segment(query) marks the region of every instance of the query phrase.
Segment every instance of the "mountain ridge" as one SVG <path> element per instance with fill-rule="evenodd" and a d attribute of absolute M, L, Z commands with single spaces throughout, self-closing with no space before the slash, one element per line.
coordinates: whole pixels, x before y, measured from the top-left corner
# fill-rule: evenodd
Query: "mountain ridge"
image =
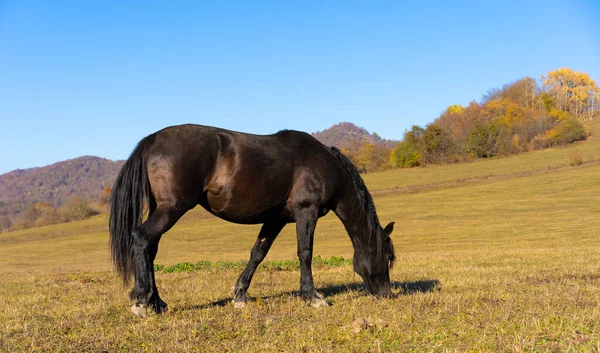
<path fill-rule="evenodd" d="M 376 145 L 380 145 L 388 147 L 393 147 L 400 141 L 394 140 L 389 140 L 381 138 L 377 133 L 370 133 L 365 129 L 349 122 L 341 122 L 330 127 L 330 128 L 312 133 L 312 136 L 327 146 L 334 146 L 343 149 L 358 149 L 362 144 L 364 142 Z"/>
<path fill-rule="evenodd" d="M 105 158 L 94 156 L 83 156 L 61 161 L 46 166 L 23 169 L 17 169 L 4 174 L 0 175 L 0 216 L 7 216 L 11 218 L 23 211 L 31 204 L 37 202 L 43 202 L 56 206 L 60 206 L 75 196 L 87 199 L 96 199 L 106 186 L 111 186 L 119 171 L 124 161 L 113 161 Z"/>

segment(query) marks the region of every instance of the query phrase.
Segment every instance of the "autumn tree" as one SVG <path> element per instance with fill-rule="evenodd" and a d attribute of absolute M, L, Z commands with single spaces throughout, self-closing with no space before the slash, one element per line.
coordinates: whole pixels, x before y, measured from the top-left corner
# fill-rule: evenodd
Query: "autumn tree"
<path fill-rule="evenodd" d="M 372 144 L 372 143 L 363 142 L 362 146 L 354 153 L 349 156 L 350 159 L 361 173 L 367 173 L 384 170 L 389 168 L 389 156 L 392 149 L 385 146 Z"/>
<path fill-rule="evenodd" d="M 454 105 L 447 108 L 434 122 L 436 124 L 446 132 L 448 138 L 453 145 L 454 153 L 458 155 L 467 155 L 469 151 L 468 138 L 470 131 L 475 123 L 479 122 L 483 123 L 487 114 L 482 106 L 473 100 L 467 107 L 465 107 Z"/>
<path fill-rule="evenodd" d="M 483 104 L 486 104 L 491 101 L 500 99 L 507 100 L 526 108 L 532 109 L 536 109 L 540 108 L 541 104 L 540 94 L 541 90 L 536 80 L 531 77 L 526 77 L 505 85 L 500 89 L 491 89 L 483 98 Z"/>
<path fill-rule="evenodd" d="M 393 166 L 390 163 L 390 156 L 392 149 L 391 147 L 383 145 L 375 145 L 374 158 L 375 171 L 381 171 L 389 169 Z"/>
<path fill-rule="evenodd" d="M 598 104 L 597 99 L 600 94 L 600 90 L 593 79 L 587 74 L 583 72 L 576 72 L 569 68 L 562 68 L 549 72 L 547 76 L 542 77 L 544 90 L 552 100 L 553 104 L 557 109 L 568 112 L 576 118 L 593 117 L 594 111 L 598 109 Z"/>
<path fill-rule="evenodd" d="M 107 204 L 110 200 L 112 192 L 112 188 L 110 186 L 106 186 L 100 194 L 99 193 L 98 199 L 101 204 Z"/>
<path fill-rule="evenodd" d="M 373 165 L 372 161 L 374 157 L 374 151 L 375 147 L 374 144 L 364 142 L 357 152 L 354 159 L 355 159 L 354 163 L 357 168 L 360 172 L 367 173 L 373 171 Z"/>

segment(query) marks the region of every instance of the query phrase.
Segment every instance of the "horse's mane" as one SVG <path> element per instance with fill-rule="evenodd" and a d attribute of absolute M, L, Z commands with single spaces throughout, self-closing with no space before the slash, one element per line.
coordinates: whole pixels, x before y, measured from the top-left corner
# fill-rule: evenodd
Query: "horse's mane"
<path fill-rule="evenodd" d="M 383 232 L 376 232 L 377 229 L 380 225 L 372 197 L 358 171 L 352 162 L 337 148 L 332 146 L 330 149 L 333 154 L 340 162 L 344 169 L 347 171 L 356 192 L 357 201 L 354 207 L 360 210 L 359 217 L 366 217 L 370 239 L 375 237 L 378 256 L 381 256 L 383 249 Z"/>

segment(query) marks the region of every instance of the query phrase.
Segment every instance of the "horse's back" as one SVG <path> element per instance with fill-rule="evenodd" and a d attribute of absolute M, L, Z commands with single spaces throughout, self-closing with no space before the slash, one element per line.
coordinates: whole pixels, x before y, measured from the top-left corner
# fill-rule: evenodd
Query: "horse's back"
<path fill-rule="evenodd" d="M 150 151 L 148 167 L 151 186 L 158 202 L 181 203 L 188 208 L 199 204 L 219 217 L 238 223 L 263 223 L 267 218 L 278 217 L 286 218 L 290 203 L 299 202 L 323 203 L 332 197 L 336 179 L 335 168 L 331 168 L 331 163 L 336 163 L 328 149 L 310 135 L 302 132 L 286 130 L 273 135 L 255 135 L 192 124 L 165 128 L 157 133 L 155 142 Z"/>

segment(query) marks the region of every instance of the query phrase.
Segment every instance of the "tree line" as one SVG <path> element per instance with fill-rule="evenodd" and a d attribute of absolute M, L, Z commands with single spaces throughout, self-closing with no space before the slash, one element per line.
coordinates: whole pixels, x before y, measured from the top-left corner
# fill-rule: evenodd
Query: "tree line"
<path fill-rule="evenodd" d="M 550 72 L 539 80 L 530 77 L 526 77 L 489 91 L 480 102 L 472 101 L 468 106 L 454 105 L 450 106 L 431 123 L 424 127 L 414 126 L 404 133 L 403 140 L 392 149 L 367 143 L 342 150 L 351 158 L 361 172 L 372 172 L 396 167 L 405 168 L 518 154 L 522 152 L 563 145 L 587 138 L 587 132 L 583 122 L 586 119 L 597 119 L 600 114 L 600 91 L 596 83 L 588 74 L 567 68 L 561 68 Z"/>

